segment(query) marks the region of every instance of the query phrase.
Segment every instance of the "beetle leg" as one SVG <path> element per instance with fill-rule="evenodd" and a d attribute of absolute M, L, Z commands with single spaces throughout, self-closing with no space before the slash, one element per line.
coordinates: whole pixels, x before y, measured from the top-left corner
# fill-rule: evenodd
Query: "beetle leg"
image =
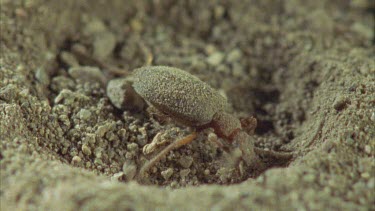
<path fill-rule="evenodd" d="M 241 125 L 243 130 L 249 134 L 249 135 L 253 135 L 257 126 L 257 121 L 255 117 L 252 116 L 248 117 L 240 118 Z"/>
<path fill-rule="evenodd" d="M 273 163 L 270 165 L 282 166 L 289 162 L 294 156 L 294 154 L 289 152 L 278 152 L 271 150 L 266 150 L 261 148 L 255 147 L 254 146 L 254 150 L 259 157 L 265 162 L 269 163 Z"/>
<path fill-rule="evenodd" d="M 153 158 L 143 165 L 139 173 L 139 174 L 141 177 L 153 166 L 165 156 L 166 154 L 175 149 L 177 149 L 184 145 L 185 145 L 193 141 L 197 136 L 196 132 L 193 132 L 193 133 L 187 136 L 172 143 L 164 149 L 158 154 Z"/>
<path fill-rule="evenodd" d="M 251 136 L 249 136 L 246 132 L 242 131 L 239 131 L 235 136 L 233 141 L 238 144 L 240 151 L 241 149 L 242 154 L 242 158 L 246 165 L 250 167 L 255 167 L 263 164 L 263 163 L 257 155 L 254 149 L 254 143 Z"/>
<path fill-rule="evenodd" d="M 219 140 L 216 134 L 214 133 L 210 133 L 208 136 L 208 141 L 209 141 L 215 144 L 221 149 L 228 153 L 229 153 L 232 146 L 231 146 L 229 142 L 225 141 L 223 141 Z"/>

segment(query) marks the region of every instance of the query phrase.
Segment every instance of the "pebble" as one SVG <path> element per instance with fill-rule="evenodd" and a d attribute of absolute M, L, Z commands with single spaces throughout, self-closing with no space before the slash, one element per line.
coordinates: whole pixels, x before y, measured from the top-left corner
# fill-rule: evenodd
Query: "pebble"
<path fill-rule="evenodd" d="M 95 144 L 96 140 L 96 135 L 92 133 L 87 133 L 86 136 L 85 141 L 90 144 L 93 145 Z"/>
<path fill-rule="evenodd" d="M 165 180 L 167 180 L 172 176 L 174 172 L 173 168 L 169 168 L 166 170 L 161 172 L 161 174 Z"/>
<path fill-rule="evenodd" d="M 131 20 L 130 23 L 131 28 L 134 32 L 138 32 L 138 33 L 142 31 L 144 27 L 143 24 L 140 19 L 135 18 Z"/>
<path fill-rule="evenodd" d="M 365 172 L 361 174 L 361 177 L 367 179 L 371 177 L 371 175 L 367 172 Z"/>
<path fill-rule="evenodd" d="M 117 140 L 118 140 L 118 136 L 113 133 L 115 132 L 112 131 L 108 131 L 110 132 L 107 132 L 105 136 L 107 140 L 111 141 L 109 142 L 113 142 Z"/>
<path fill-rule="evenodd" d="M 210 55 L 214 53 L 216 51 L 216 47 L 214 45 L 210 44 L 209 44 L 204 48 L 206 49 L 204 49 L 206 54 Z"/>
<path fill-rule="evenodd" d="M 138 148 L 138 144 L 134 143 L 129 143 L 131 144 L 127 144 L 127 149 L 130 151 L 137 151 L 139 147 Z"/>
<path fill-rule="evenodd" d="M 74 156 L 72 159 L 72 162 L 75 163 L 80 163 L 82 159 L 78 156 Z"/>
<path fill-rule="evenodd" d="M 15 14 L 17 17 L 26 18 L 28 17 L 28 13 L 22 8 L 16 8 L 15 10 Z"/>
<path fill-rule="evenodd" d="M 117 172 L 119 173 L 115 173 L 111 178 L 111 181 L 120 181 L 121 179 L 125 174 L 122 172 Z"/>
<path fill-rule="evenodd" d="M 216 52 L 214 53 L 207 58 L 207 62 L 211 65 L 213 66 L 217 66 L 217 65 L 221 64 L 224 58 L 224 54 L 220 52 Z"/>
<path fill-rule="evenodd" d="M 228 63 L 232 63 L 236 62 L 240 60 L 242 56 L 242 52 L 238 49 L 234 49 L 230 52 L 229 53 L 226 58 L 226 60 Z"/>
<path fill-rule="evenodd" d="M 373 120 L 375 123 L 375 110 L 374 113 L 373 111 L 370 118 L 372 122 Z"/>
<path fill-rule="evenodd" d="M 107 28 L 103 22 L 104 21 L 98 20 L 94 20 L 86 24 L 86 25 L 83 30 L 83 34 L 87 35 L 88 36 L 102 32 L 107 30 Z"/>
<path fill-rule="evenodd" d="M 360 22 L 356 22 L 350 26 L 350 29 L 355 32 L 362 35 L 366 39 L 370 40 L 373 36 L 373 28 L 369 27 L 365 24 L 363 24 Z M 361 72 L 363 73 L 362 70 Z"/>
<path fill-rule="evenodd" d="M 74 81 L 71 79 L 67 77 L 63 76 L 58 76 L 53 78 L 50 86 L 52 90 L 58 93 L 65 89 L 73 89 L 73 88 L 75 85 Z"/>
<path fill-rule="evenodd" d="M 143 150 L 143 154 L 147 155 L 148 154 L 152 153 L 158 146 L 159 145 L 160 145 L 162 133 L 160 132 L 156 134 L 151 142 L 151 143 L 145 145 L 142 150 Z"/>
<path fill-rule="evenodd" d="M 346 140 L 347 144 L 352 145 L 354 145 L 355 141 L 353 138 L 349 137 L 347 137 Z"/>
<path fill-rule="evenodd" d="M 70 67 L 75 67 L 79 66 L 79 62 L 78 61 L 74 55 L 66 51 L 64 51 L 60 54 L 60 58 L 62 62 L 66 65 Z"/>
<path fill-rule="evenodd" d="M 88 148 L 90 147 L 85 144 L 82 145 L 82 150 L 83 154 L 87 155 L 88 156 L 92 154 L 90 153 L 92 153 L 90 148 Z"/>
<path fill-rule="evenodd" d="M 82 120 L 86 120 L 90 118 L 92 114 L 89 110 L 85 109 L 81 109 L 78 114 L 79 118 Z"/>
<path fill-rule="evenodd" d="M 243 66 L 239 65 L 241 64 L 235 63 L 233 65 L 232 72 L 233 76 L 238 77 L 243 77 L 245 75 L 243 70 Z"/>
<path fill-rule="evenodd" d="M 210 170 L 209 169 L 205 169 L 204 171 L 204 175 L 206 175 L 206 176 L 210 174 Z"/>
<path fill-rule="evenodd" d="M 303 176 L 304 181 L 307 182 L 312 183 L 316 180 L 316 176 L 313 174 L 305 174 L 307 175 Z"/>
<path fill-rule="evenodd" d="M 131 180 L 135 177 L 137 169 L 137 167 L 131 162 L 126 162 L 123 164 L 123 168 L 122 168 L 126 179 L 127 181 Z"/>
<path fill-rule="evenodd" d="M 333 108 L 338 111 L 340 111 L 344 109 L 348 103 L 350 103 L 349 99 L 345 97 L 341 96 L 340 96 L 334 101 L 333 106 Z"/>
<path fill-rule="evenodd" d="M 223 6 L 219 5 L 217 6 L 215 6 L 214 11 L 214 15 L 215 19 L 219 19 L 223 17 L 225 13 L 225 8 Z"/>
<path fill-rule="evenodd" d="M 48 73 L 46 69 L 42 67 L 41 67 L 37 69 L 35 73 L 35 78 L 42 84 L 47 86 L 48 84 L 49 86 L 50 80 Z"/>
<path fill-rule="evenodd" d="M 181 166 L 187 169 L 188 168 L 192 165 L 193 161 L 193 158 L 189 156 L 184 156 L 180 158 L 179 161 L 178 161 Z"/>
<path fill-rule="evenodd" d="M 125 78 L 121 78 L 117 79 L 110 80 L 108 84 L 106 92 L 108 97 L 113 105 L 117 108 L 123 110 L 139 111 L 143 109 L 144 108 L 146 104 L 142 97 L 139 96 L 133 89 L 131 81 Z"/>
<path fill-rule="evenodd" d="M 96 135 L 97 133 L 98 137 L 104 137 L 105 133 L 107 133 L 110 129 L 111 125 L 110 124 L 107 124 L 99 126 L 97 130 L 96 131 Z"/>
<path fill-rule="evenodd" d="M 99 158 L 98 163 L 101 164 L 102 164 L 102 161 L 99 159 L 101 159 L 103 154 L 102 155 L 103 149 L 102 147 L 96 147 L 94 151 L 95 156 L 98 160 Z"/>
<path fill-rule="evenodd" d="M 176 188 L 180 186 L 179 185 L 177 181 L 172 181 L 170 184 L 171 189 L 172 188 Z"/>
<path fill-rule="evenodd" d="M 364 149 L 365 152 L 370 155 L 372 150 L 371 147 L 372 146 L 366 145 Z"/>
<path fill-rule="evenodd" d="M 82 81 L 83 82 L 96 83 L 100 83 L 103 87 L 106 83 L 106 78 L 100 69 L 96 67 L 86 66 L 80 66 L 78 67 L 71 67 L 68 71 L 69 74 L 73 79 Z"/>
<path fill-rule="evenodd" d="M 180 171 L 180 177 L 182 178 L 186 178 L 190 172 L 192 170 L 188 169 L 184 169 Z"/>
<path fill-rule="evenodd" d="M 113 51 L 116 45 L 116 38 L 114 34 L 109 32 L 101 32 L 103 33 L 99 33 L 95 38 L 93 45 L 93 56 L 99 59 L 104 59 L 108 57 Z"/>

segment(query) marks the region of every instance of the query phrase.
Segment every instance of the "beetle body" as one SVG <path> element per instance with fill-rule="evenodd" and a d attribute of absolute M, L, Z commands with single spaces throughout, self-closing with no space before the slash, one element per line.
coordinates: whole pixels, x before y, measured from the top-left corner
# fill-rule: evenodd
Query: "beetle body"
<path fill-rule="evenodd" d="M 205 83 L 196 77 L 184 71 L 177 68 L 162 66 L 153 66 L 151 67 L 144 67 L 135 70 L 133 75 L 134 79 L 133 86 L 136 92 L 140 95 L 150 104 L 162 112 L 168 114 L 178 121 L 190 126 L 201 126 L 210 123 L 215 114 L 226 109 L 227 105 L 226 99 L 215 90 Z"/>

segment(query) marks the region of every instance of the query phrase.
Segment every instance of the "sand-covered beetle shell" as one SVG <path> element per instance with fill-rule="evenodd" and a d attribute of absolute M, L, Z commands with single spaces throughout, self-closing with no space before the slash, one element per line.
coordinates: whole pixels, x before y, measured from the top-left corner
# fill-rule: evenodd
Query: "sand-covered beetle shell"
<path fill-rule="evenodd" d="M 133 75 L 134 79 L 133 86 L 136 92 L 146 100 L 150 104 L 162 112 L 166 113 L 176 120 L 191 126 L 201 126 L 210 123 L 215 113 L 226 110 L 227 102 L 225 98 L 207 84 L 196 77 L 180 69 L 164 66 L 152 66 L 150 67 L 143 67 L 135 70 Z"/>

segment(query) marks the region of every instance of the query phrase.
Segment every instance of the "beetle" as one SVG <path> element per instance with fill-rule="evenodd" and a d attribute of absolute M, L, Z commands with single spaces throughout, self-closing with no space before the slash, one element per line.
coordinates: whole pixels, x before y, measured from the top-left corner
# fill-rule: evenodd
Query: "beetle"
<path fill-rule="evenodd" d="M 166 114 L 176 121 L 197 129 L 198 131 L 205 128 L 213 128 L 218 137 L 222 138 L 228 142 L 222 144 L 222 148 L 227 151 L 230 146 L 237 146 L 242 153 L 241 158 L 249 168 L 264 168 L 265 165 L 259 156 L 268 157 L 277 157 L 275 159 L 288 160 L 293 156 L 289 153 L 283 153 L 265 150 L 254 146 L 253 135 L 257 122 L 253 116 L 242 121 L 226 111 L 228 104 L 226 99 L 217 91 L 201 80 L 197 77 L 183 70 L 177 68 L 165 66 L 146 66 L 134 70 L 132 76 L 134 90 L 138 94 L 149 104 L 161 112 Z M 193 141 L 197 137 L 197 132 L 193 133 L 172 143 L 153 158 L 144 164 L 139 172 L 139 176 L 141 177 L 170 151 L 176 149 Z"/>

